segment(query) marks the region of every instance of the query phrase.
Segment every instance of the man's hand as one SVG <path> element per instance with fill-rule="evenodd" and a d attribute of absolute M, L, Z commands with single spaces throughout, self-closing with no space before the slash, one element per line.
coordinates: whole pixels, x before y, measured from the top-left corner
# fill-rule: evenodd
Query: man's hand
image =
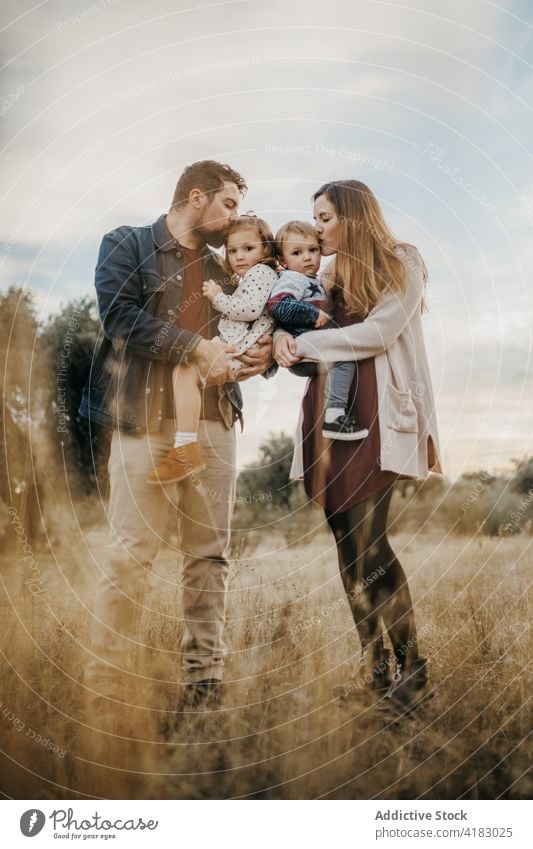
<path fill-rule="evenodd" d="M 319 309 L 319 314 L 314 326 L 318 328 L 322 327 L 328 323 L 330 319 L 329 315 L 323 310 Z"/>
<path fill-rule="evenodd" d="M 233 372 L 227 352 L 227 347 L 223 342 L 218 339 L 212 340 L 202 340 L 193 350 L 191 354 L 191 359 L 197 367 L 207 386 L 221 384 L 234 379 Z"/>
<path fill-rule="evenodd" d="M 202 288 L 202 294 L 206 297 L 212 302 L 215 296 L 223 291 L 221 286 L 217 284 L 214 280 L 210 279 L 210 280 L 204 282 Z"/>
<path fill-rule="evenodd" d="M 238 371 L 233 373 L 233 379 L 237 381 L 245 380 L 255 375 L 260 374 L 267 370 L 274 362 L 272 355 L 272 336 L 267 334 L 262 336 L 254 346 L 241 355 L 236 358 L 244 364 Z"/>
<path fill-rule="evenodd" d="M 296 347 L 296 343 L 294 338 L 289 333 L 277 331 L 273 349 L 273 354 L 274 358 L 279 365 L 283 367 L 289 367 L 300 361 L 300 357 L 295 356 Z"/>

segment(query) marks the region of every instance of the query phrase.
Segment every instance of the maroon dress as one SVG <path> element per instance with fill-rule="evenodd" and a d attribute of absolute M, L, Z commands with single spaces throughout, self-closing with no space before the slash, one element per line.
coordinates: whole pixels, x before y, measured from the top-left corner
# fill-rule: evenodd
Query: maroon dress
<path fill-rule="evenodd" d="M 368 437 L 355 441 L 326 440 L 321 434 L 325 407 L 324 402 L 325 374 L 312 378 L 303 401 L 303 449 L 304 485 L 307 495 L 331 513 L 344 511 L 391 485 L 399 477 L 396 473 L 380 470 L 380 440 L 377 391 L 374 358 L 358 361 L 355 377 L 350 391 L 348 411 L 357 422 L 369 429 Z M 357 323 L 363 319 L 346 315 L 336 307 L 332 315 L 335 326 L 342 327 Z"/>

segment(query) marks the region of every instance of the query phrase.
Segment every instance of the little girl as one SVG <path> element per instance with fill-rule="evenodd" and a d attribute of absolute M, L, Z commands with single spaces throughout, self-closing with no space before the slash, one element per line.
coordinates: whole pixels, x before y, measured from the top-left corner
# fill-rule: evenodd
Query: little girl
<path fill-rule="evenodd" d="M 212 279 L 203 283 L 203 293 L 221 315 L 218 325 L 219 338 L 234 349 L 234 355 L 239 356 L 253 346 L 262 336 L 271 332 L 274 323 L 266 306 L 272 289 L 277 280 L 274 238 L 267 222 L 249 213 L 234 220 L 230 225 L 225 241 L 225 263 L 236 289 L 231 295 L 225 294 L 220 286 Z M 149 483 L 169 484 L 177 482 L 205 468 L 199 447 L 197 434 L 201 408 L 201 395 L 202 381 L 196 366 L 174 366 L 172 375 L 175 415 L 177 429 L 173 446 L 166 457 L 147 477 Z M 242 367 L 242 362 L 232 358 L 231 364 L 235 373 Z"/>

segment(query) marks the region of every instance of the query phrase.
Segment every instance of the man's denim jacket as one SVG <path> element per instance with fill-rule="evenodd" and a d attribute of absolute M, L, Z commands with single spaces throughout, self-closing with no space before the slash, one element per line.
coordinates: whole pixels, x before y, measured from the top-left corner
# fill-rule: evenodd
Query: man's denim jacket
<path fill-rule="evenodd" d="M 102 242 L 96 269 L 95 282 L 102 333 L 80 404 L 79 413 L 94 422 L 135 434 L 160 431 L 165 409 L 165 370 L 173 363 L 188 364 L 190 354 L 203 337 L 177 327 L 175 321 L 183 278 L 183 268 L 171 279 L 162 279 L 158 266 L 157 248 L 168 244 L 169 234 L 162 215 L 153 225 L 142 227 L 122 226 L 105 235 Z M 219 388 L 219 406 L 225 426 L 230 428 L 237 418 L 242 422 L 242 395 L 238 383 L 229 382 Z M 214 279 L 228 292 L 228 281 L 217 255 L 206 246 L 203 258 L 204 279 Z M 214 318 L 214 310 L 209 302 L 209 318 Z M 209 327 L 217 324 L 210 320 Z"/>

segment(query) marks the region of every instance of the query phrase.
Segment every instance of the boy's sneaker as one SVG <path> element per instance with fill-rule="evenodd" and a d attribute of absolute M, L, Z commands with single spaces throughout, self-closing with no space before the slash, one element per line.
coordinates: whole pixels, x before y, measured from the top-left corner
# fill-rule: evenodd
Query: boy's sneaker
<path fill-rule="evenodd" d="M 332 422 L 328 423 L 324 422 L 322 430 L 322 436 L 329 439 L 349 441 L 362 439 L 368 435 L 368 429 L 359 424 L 347 414 L 340 416 Z"/>
<path fill-rule="evenodd" d="M 151 484 L 160 484 L 162 485 L 176 483 L 190 476 L 195 473 L 202 471 L 205 467 L 198 443 L 194 442 L 181 446 L 177 448 L 173 447 L 168 454 L 159 465 L 147 476 L 147 482 Z"/>

